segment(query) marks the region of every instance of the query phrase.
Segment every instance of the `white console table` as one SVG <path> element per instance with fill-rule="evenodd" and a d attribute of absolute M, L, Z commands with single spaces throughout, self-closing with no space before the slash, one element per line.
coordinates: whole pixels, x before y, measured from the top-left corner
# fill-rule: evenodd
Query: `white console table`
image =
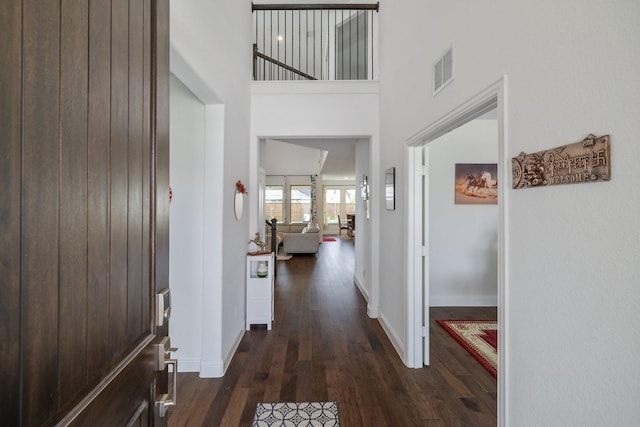
<path fill-rule="evenodd" d="M 272 322 L 274 315 L 274 273 L 275 261 L 274 252 L 266 254 L 254 255 L 247 254 L 247 266 L 246 270 L 247 278 L 246 309 L 246 329 L 249 330 L 251 324 L 266 324 L 268 330 L 271 330 Z M 260 272 L 260 266 L 266 267 L 266 272 Z"/>

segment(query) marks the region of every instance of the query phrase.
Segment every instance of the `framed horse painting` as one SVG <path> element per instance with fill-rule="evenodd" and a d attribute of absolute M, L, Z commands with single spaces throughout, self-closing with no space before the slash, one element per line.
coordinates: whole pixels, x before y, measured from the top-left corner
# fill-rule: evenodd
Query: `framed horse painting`
<path fill-rule="evenodd" d="M 457 163 L 455 166 L 455 204 L 497 204 L 498 200 L 498 188 L 497 163 Z"/>

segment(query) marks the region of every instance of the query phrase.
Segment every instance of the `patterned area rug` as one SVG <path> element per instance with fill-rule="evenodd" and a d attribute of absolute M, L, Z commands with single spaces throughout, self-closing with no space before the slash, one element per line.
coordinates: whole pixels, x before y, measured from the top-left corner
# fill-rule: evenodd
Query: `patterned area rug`
<path fill-rule="evenodd" d="M 302 402 L 298 403 L 258 403 L 254 419 L 250 427 L 339 427 L 338 407 L 336 402 Z"/>
<path fill-rule="evenodd" d="M 493 320 L 435 320 L 441 326 L 495 377 L 497 378 L 497 321 Z"/>

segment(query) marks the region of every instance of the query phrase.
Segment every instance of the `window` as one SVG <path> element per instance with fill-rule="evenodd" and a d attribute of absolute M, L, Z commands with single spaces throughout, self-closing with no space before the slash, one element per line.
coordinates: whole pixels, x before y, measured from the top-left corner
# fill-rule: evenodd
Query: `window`
<path fill-rule="evenodd" d="M 265 218 L 269 219 L 276 218 L 278 222 L 282 222 L 284 218 L 283 213 L 283 186 L 279 185 L 266 185 L 265 188 Z"/>
<path fill-rule="evenodd" d="M 355 214 L 356 206 L 356 192 L 355 188 L 349 188 L 345 190 L 345 215 L 348 214 Z"/>
<path fill-rule="evenodd" d="M 356 200 L 356 193 L 355 188 L 351 187 L 337 186 L 324 186 L 324 224 L 338 224 L 338 215 L 340 215 L 342 220 L 346 220 L 346 214 L 355 214 Z"/>
<path fill-rule="evenodd" d="M 311 185 L 290 185 L 290 207 L 291 211 L 290 220 L 291 223 L 298 223 L 309 222 L 311 219 Z"/>
<path fill-rule="evenodd" d="M 325 211 L 324 224 L 337 224 L 338 220 L 337 216 L 340 215 L 340 206 L 341 192 L 339 188 L 325 188 L 324 205 Z"/>

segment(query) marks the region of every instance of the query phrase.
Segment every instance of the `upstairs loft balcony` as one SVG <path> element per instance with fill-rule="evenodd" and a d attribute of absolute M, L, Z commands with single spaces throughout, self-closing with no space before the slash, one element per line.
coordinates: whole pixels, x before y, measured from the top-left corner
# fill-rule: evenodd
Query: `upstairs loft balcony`
<path fill-rule="evenodd" d="M 253 79 L 257 81 L 298 80 L 374 80 L 377 68 L 376 47 L 377 14 L 380 4 L 350 4 L 252 4 L 254 29 L 253 60 Z"/>

